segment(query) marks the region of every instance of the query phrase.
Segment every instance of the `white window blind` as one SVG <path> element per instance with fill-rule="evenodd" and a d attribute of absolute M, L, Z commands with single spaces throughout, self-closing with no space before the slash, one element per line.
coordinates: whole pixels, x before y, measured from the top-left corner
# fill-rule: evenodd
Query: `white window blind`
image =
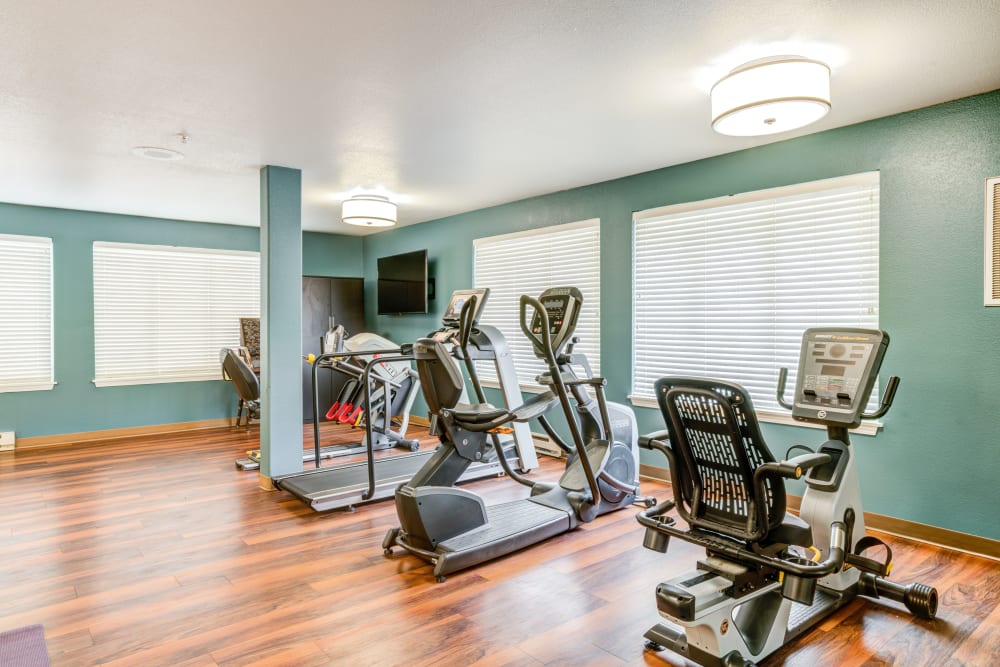
<path fill-rule="evenodd" d="M 54 385 L 53 358 L 53 337 L 52 238 L 15 235 L 0 235 L 0 392 L 9 392 L 52 389 Z"/>
<path fill-rule="evenodd" d="M 984 305 L 989 306 L 1000 306 L 1000 177 L 986 179 L 985 220 L 985 262 Z"/>
<path fill-rule="evenodd" d="M 474 240 L 475 258 L 475 288 L 490 288 L 490 294 L 480 322 L 499 328 L 508 342 L 522 388 L 537 388 L 536 377 L 547 370 L 544 364 L 534 356 L 531 346 L 520 328 L 519 300 L 522 293 L 537 297 L 548 287 L 575 286 L 582 291 L 583 305 L 576 331 L 581 340 L 575 350 L 585 352 L 595 375 L 600 371 L 600 220 L 592 219 L 579 222 L 547 227 L 530 231 L 483 238 Z M 476 368 L 484 380 L 496 381 L 496 374 L 491 364 L 479 363 Z"/>
<path fill-rule="evenodd" d="M 220 379 L 219 349 L 238 345 L 240 340 L 239 317 L 259 317 L 260 262 L 258 253 L 253 252 L 95 242 L 93 248 L 95 316 L 95 383 L 100 386 Z"/>
<path fill-rule="evenodd" d="M 716 378 L 736 382 L 749 389 L 757 410 L 788 414 L 775 400 L 778 368 L 789 368 L 787 396 L 791 397 L 803 330 L 812 326 L 878 327 L 879 173 L 874 172 L 636 213 L 635 231 L 633 399 L 653 399 L 653 381 L 668 374 Z"/>

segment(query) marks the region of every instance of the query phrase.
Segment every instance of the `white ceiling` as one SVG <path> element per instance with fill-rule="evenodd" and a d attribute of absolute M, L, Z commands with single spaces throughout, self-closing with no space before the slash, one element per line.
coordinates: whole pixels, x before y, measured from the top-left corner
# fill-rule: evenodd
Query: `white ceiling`
<path fill-rule="evenodd" d="M 409 224 L 728 152 L 1000 88 L 1000 0 L 913 1 L 725 0 L 289 0 L 74 0 L 0 1 L 0 201 L 246 225 L 259 225 L 258 169 L 266 163 L 303 170 L 303 227 L 311 231 L 367 233 L 339 222 L 339 199 L 356 188 L 385 190 L 400 202 L 400 224 Z M 710 130 L 708 90 L 729 69 L 753 59 L 782 53 L 825 60 L 832 68 L 833 111 L 818 124 L 797 132 L 757 139 L 722 137 Z M 153 162 L 129 154 L 139 144 L 183 150 L 182 162 Z"/>

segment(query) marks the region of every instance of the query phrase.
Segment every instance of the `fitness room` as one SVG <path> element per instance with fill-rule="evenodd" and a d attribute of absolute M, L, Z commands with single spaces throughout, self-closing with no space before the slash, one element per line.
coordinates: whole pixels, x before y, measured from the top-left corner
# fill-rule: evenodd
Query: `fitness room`
<path fill-rule="evenodd" d="M 321 665 L 996 665 L 1000 654 L 1000 353 L 1000 0 L 799 3 L 637 0 L 329 3 L 55 3 L 45 0 L 0 8 L 0 91 L 0 666 Z"/>

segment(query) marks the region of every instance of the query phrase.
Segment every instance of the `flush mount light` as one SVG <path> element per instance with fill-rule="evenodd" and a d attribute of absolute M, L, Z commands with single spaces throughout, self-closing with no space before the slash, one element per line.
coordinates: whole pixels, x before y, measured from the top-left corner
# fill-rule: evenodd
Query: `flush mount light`
<path fill-rule="evenodd" d="M 799 128 L 819 120 L 830 110 L 830 69 L 825 63 L 796 56 L 780 56 L 749 62 L 735 69 L 715 84 L 711 91 L 713 129 L 722 134 L 734 136 L 752 136 L 774 134 Z"/>
<path fill-rule="evenodd" d="M 183 153 L 168 148 L 148 146 L 137 146 L 130 149 L 133 155 L 147 159 L 161 161 L 175 161 L 183 159 L 184 155 Z"/>
<path fill-rule="evenodd" d="M 397 206 L 384 196 L 371 194 L 358 194 L 342 202 L 342 219 L 345 223 L 360 226 L 387 227 L 395 225 L 397 217 Z"/>

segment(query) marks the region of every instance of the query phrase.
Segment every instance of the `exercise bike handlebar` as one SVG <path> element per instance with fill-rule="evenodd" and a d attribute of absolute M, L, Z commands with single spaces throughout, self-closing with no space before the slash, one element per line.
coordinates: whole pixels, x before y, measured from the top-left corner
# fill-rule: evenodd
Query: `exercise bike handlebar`
<path fill-rule="evenodd" d="M 793 410 L 793 405 L 784 399 L 784 393 L 787 379 L 788 369 L 783 367 L 779 369 L 778 381 L 776 393 L 777 397 L 777 402 L 783 407 L 789 410 Z"/>
<path fill-rule="evenodd" d="M 900 378 L 894 375 L 889 378 L 878 409 L 871 413 L 861 413 L 860 418 L 869 420 L 877 419 L 885 415 L 891 407 L 900 382 Z M 795 407 L 784 398 L 784 394 L 787 378 L 788 368 L 780 368 L 779 373 L 776 394 L 777 400 L 779 404 L 787 409 L 791 410 Z"/>
<path fill-rule="evenodd" d="M 890 376 L 878 410 L 871 413 L 862 413 L 861 419 L 876 419 L 885 415 L 891 407 L 901 379 L 897 376 Z"/>
<path fill-rule="evenodd" d="M 785 573 L 806 578 L 820 578 L 837 571 L 843 567 L 846 550 L 846 527 L 843 522 L 835 521 L 830 525 L 830 549 L 825 559 L 819 563 L 811 562 L 793 561 L 749 550 L 735 541 L 729 540 L 703 532 L 694 532 L 677 528 L 675 519 L 664 515 L 676 506 L 675 499 L 668 499 L 653 507 L 637 513 L 637 521 L 646 528 L 669 537 L 675 537 L 735 560 L 771 567 Z"/>

